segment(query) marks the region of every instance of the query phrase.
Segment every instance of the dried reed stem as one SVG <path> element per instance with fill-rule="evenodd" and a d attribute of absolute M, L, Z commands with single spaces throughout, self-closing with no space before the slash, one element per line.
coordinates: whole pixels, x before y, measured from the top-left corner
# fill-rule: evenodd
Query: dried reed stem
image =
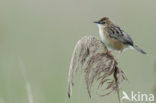
<path fill-rule="evenodd" d="M 68 97 L 71 97 L 71 90 L 73 83 L 73 79 L 75 74 L 81 66 L 85 74 L 85 80 L 89 96 L 91 99 L 91 89 L 92 85 L 95 80 L 99 82 L 99 84 L 97 90 L 103 86 L 103 84 L 105 84 L 107 85 L 104 91 L 104 92 L 108 90 L 109 92 L 106 93 L 101 95 L 102 96 L 108 95 L 114 91 L 117 91 L 119 102 L 120 102 L 119 88 L 119 84 L 124 80 L 127 80 L 127 78 L 125 74 L 121 69 L 117 67 L 117 62 L 114 58 L 108 51 L 106 47 L 102 41 L 93 36 L 86 36 L 84 37 L 78 41 L 74 49 L 70 65 L 68 77 Z M 110 79 L 110 76 L 113 76 L 113 79 Z"/>
<path fill-rule="evenodd" d="M 32 91 L 31 86 L 27 78 L 25 67 L 25 66 L 21 58 L 22 57 L 18 57 L 19 65 L 20 68 L 23 76 L 24 77 L 24 81 L 26 85 L 26 88 L 28 97 L 29 103 L 34 103 L 34 101 Z"/>

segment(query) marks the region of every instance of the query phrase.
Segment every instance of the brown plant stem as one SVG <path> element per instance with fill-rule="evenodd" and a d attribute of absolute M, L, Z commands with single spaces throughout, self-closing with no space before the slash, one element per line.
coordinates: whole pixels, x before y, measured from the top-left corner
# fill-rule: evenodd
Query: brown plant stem
<path fill-rule="evenodd" d="M 68 76 L 68 97 L 71 97 L 71 90 L 74 76 L 76 73 L 80 68 L 84 71 L 85 75 L 85 80 L 88 93 L 90 98 L 91 98 L 91 88 L 94 82 L 99 82 L 98 90 L 104 85 L 106 85 L 106 87 L 103 92 L 109 91 L 109 92 L 102 94 L 101 95 L 101 96 L 105 96 L 108 95 L 114 91 L 117 91 L 119 102 L 120 102 L 119 86 L 120 84 L 123 80 L 127 80 L 127 78 L 125 74 L 117 65 L 118 65 L 117 61 L 108 51 L 108 50 L 102 41 L 93 36 L 86 36 L 79 40 L 74 49 L 70 65 Z M 113 78 L 110 77 L 113 76 Z"/>

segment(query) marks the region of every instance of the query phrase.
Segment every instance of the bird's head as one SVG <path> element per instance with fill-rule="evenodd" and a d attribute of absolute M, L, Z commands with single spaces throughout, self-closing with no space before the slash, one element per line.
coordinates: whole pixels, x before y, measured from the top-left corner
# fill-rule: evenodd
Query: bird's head
<path fill-rule="evenodd" d="M 99 20 L 94 22 L 95 23 L 99 26 L 101 27 L 105 27 L 109 25 L 111 21 L 110 20 L 108 17 L 104 17 Z"/>

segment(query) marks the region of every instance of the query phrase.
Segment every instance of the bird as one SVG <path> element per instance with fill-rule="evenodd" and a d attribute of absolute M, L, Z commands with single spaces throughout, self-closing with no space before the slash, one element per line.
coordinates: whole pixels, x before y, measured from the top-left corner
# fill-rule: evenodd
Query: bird
<path fill-rule="evenodd" d="M 130 36 L 130 35 L 125 32 L 121 27 L 114 23 L 111 19 L 107 17 L 104 17 L 99 20 L 94 22 L 95 23 L 96 23 L 99 29 L 99 34 L 100 38 L 102 41 L 106 46 L 109 52 L 116 51 L 118 51 L 120 55 L 124 50 L 126 50 L 128 48 L 133 48 L 140 52 L 140 53 L 145 54 L 146 54 L 146 52 L 134 43 L 134 42 Z"/>

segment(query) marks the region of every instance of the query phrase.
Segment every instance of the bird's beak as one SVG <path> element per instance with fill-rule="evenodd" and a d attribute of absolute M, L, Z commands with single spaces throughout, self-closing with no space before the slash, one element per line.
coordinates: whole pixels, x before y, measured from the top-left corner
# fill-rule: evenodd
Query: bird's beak
<path fill-rule="evenodd" d="M 92 22 L 98 24 L 100 23 L 97 21 Z"/>

